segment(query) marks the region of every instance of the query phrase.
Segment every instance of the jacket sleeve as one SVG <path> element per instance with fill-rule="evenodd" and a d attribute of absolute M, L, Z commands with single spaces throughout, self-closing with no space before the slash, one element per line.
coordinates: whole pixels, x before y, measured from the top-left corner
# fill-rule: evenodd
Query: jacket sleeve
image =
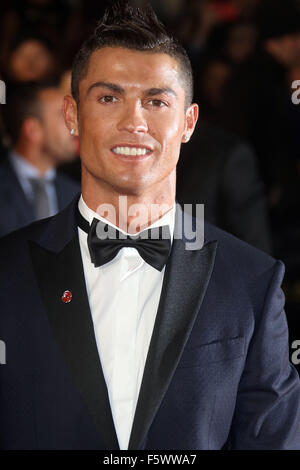
<path fill-rule="evenodd" d="M 255 323 L 255 329 L 249 346 L 244 370 L 239 385 L 235 412 L 233 418 L 229 440 L 229 449 L 272 449 L 277 450 L 300 449 L 300 380 L 296 370 L 289 361 L 288 329 L 284 307 L 284 295 L 280 287 L 284 273 L 284 265 L 278 260 L 275 264 L 274 273 L 266 295 L 263 309 Z"/>

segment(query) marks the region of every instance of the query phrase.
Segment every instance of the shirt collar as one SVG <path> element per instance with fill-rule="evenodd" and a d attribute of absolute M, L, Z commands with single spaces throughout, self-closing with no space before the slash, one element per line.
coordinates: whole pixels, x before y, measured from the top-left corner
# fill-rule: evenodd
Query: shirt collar
<path fill-rule="evenodd" d="M 9 155 L 10 161 L 13 167 L 19 178 L 24 178 L 28 179 L 35 178 L 40 178 L 42 177 L 40 173 L 37 168 L 20 155 L 14 150 L 12 150 Z M 54 180 L 56 175 L 56 168 L 51 168 L 46 171 L 43 177 L 46 180 L 50 182 Z"/>
<path fill-rule="evenodd" d="M 94 218 L 98 219 L 109 225 L 114 228 L 127 235 L 129 234 L 99 215 L 99 214 L 88 207 L 83 198 L 81 193 L 81 195 L 78 203 L 78 207 L 81 215 L 89 222 L 90 226 Z M 167 225 L 169 226 L 171 237 L 171 243 L 173 239 L 175 221 L 175 217 L 176 205 L 174 200 L 172 208 L 167 212 L 159 219 L 145 229 L 144 230 L 160 226 Z"/>

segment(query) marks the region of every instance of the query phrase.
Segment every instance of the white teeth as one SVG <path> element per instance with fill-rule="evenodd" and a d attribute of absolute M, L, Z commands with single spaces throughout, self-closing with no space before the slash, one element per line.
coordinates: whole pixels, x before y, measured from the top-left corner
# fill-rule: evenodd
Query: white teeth
<path fill-rule="evenodd" d="M 150 152 L 151 151 L 145 148 L 126 147 L 116 147 L 112 149 L 114 153 L 122 155 L 130 155 L 134 156 L 139 155 L 145 155 L 145 154 Z"/>

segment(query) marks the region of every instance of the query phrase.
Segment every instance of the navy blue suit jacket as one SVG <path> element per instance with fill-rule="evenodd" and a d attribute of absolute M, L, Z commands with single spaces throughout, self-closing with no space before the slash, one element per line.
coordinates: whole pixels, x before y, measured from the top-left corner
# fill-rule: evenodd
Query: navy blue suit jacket
<path fill-rule="evenodd" d="M 6 155 L 1 162 L 0 167 L 0 179 L 1 183 L 0 188 L 0 237 L 5 235 L 19 228 L 29 224 L 35 220 L 34 209 L 32 205 L 28 200 L 10 163 Z M 58 209 L 63 210 L 69 204 L 76 194 L 80 192 L 80 185 L 69 177 L 58 171 L 54 182 L 57 197 Z"/>
<path fill-rule="evenodd" d="M 289 362 L 288 333 L 284 309 L 284 297 L 280 288 L 284 270 L 282 263 L 211 225 L 206 225 L 204 246 L 197 250 L 185 250 L 185 239 L 173 239 L 172 252 L 166 267 L 161 296 L 147 358 L 128 449 L 300 449 L 300 386 L 298 374 Z M 75 216 L 76 199 L 64 211 L 51 218 L 40 221 L 9 235 L 0 241 L 0 338 L 6 344 L 6 364 L 0 365 L 0 448 L 5 449 L 119 449 L 111 412 L 107 390 L 97 349 L 85 283 Z M 73 295 L 71 303 L 63 303 L 60 297 L 67 288 Z M 181 224 L 182 212 L 176 211 L 176 223 Z"/>

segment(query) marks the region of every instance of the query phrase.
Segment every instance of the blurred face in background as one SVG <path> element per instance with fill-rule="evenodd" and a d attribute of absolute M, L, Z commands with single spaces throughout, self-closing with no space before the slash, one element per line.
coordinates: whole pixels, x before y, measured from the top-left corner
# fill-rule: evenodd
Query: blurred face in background
<path fill-rule="evenodd" d="M 284 36 L 278 38 L 270 39 L 266 42 L 266 47 L 267 51 L 281 63 L 288 68 L 296 67 L 300 65 L 300 33 L 296 33 L 294 34 L 288 34 Z"/>
<path fill-rule="evenodd" d="M 246 60 L 254 51 L 255 46 L 256 42 L 256 31 L 253 25 L 249 24 L 237 23 L 230 29 L 226 47 L 226 51 L 231 60 L 235 63 L 240 63 Z"/>
<path fill-rule="evenodd" d="M 76 141 L 67 128 L 64 120 L 62 108 L 63 98 L 63 94 L 59 89 L 53 88 L 49 88 L 40 92 L 41 114 L 41 125 L 42 131 L 41 146 L 42 150 L 50 156 L 54 164 L 58 165 L 58 164 L 72 160 L 75 156 L 76 150 Z"/>
<path fill-rule="evenodd" d="M 220 105 L 223 94 L 224 85 L 229 78 L 232 71 L 230 65 L 225 62 L 221 60 L 216 59 L 207 64 L 205 68 L 200 86 L 201 86 L 202 92 L 206 99 L 212 107 L 216 107 Z"/>
<path fill-rule="evenodd" d="M 9 75 L 15 80 L 20 82 L 40 80 L 48 76 L 53 72 L 55 61 L 53 56 L 46 46 L 41 41 L 35 40 L 25 40 L 14 50 L 10 58 L 9 67 Z"/>

